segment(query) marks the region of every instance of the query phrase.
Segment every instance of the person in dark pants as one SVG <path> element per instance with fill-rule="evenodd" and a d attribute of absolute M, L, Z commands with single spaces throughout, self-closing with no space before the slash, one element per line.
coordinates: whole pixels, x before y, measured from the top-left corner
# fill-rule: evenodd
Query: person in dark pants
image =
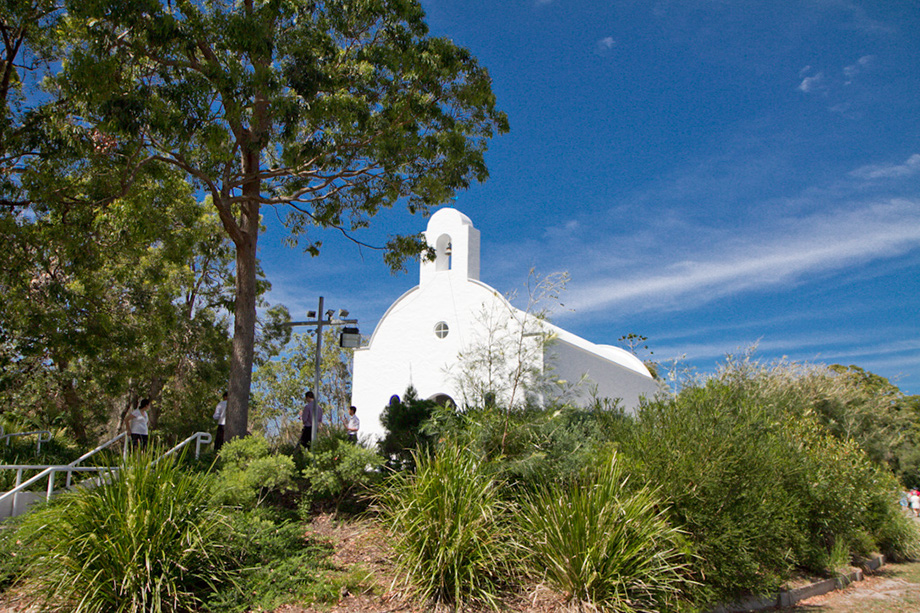
<path fill-rule="evenodd" d="M 322 423 L 322 410 L 316 406 L 315 397 L 312 391 L 307 391 L 305 395 L 305 403 L 302 412 L 302 419 L 303 427 L 300 439 L 300 443 L 304 448 L 309 448 L 312 440 L 313 419 L 316 419 L 318 428 Z"/>
<path fill-rule="evenodd" d="M 148 440 L 148 411 L 150 404 L 150 400 L 145 398 L 141 400 L 140 405 L 135 409 L 129 412 L 125 419 L 125 427 L 131 438 L 133 447 L 146 448 Z"/>
<path fill-rule="evenodd" d="M 226 418 L 226 412 L 228 393 L 225 391 L 222 396 L 222 400 L 217 405 L 212 417 L 217 423 L 217 428 L 214 441 L 214 451 L 218 453 L 224 442 L 224 434 Z"/>
<path fill-rule="evenodd" d="M 352 444 L 358 444 L 358 433 L 360 426 L 360 421 L 356 414 L 356 407 L 352 405 L 349 409 L 349 416 L 346 422 L 346 427 L 348 439 Z"/>

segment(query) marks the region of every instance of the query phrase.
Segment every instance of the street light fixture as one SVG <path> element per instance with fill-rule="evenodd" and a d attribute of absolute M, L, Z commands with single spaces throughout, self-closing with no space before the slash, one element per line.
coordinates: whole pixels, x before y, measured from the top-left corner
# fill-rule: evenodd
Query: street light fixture
<path fill-rule="evenodd" d="M 323 313 L 324 298 L 320 295 L 318 309 L 307 311 L 307 316 L 310 321 L 296 322 L 290 322 L 284 325 L 291 326 L 311 326 L 316 328 L 316 338 L 314 368 L 314 407 L 319 407 L 320 399 L 319 395 L 322 349 L 322 331 L 324 326 L 340 326 L 355 325 L 359 322 L 355 319 L 345 319 L 350 313 L 346 310 L 339 310 L 339 319 L 334 319 L 335 310 L 330 309 L 325 312 L 326 319 L 322 319 L 316 315 Z M 361 337 L 357 327 L 343 327 L 340 337 L 340 347 L 347 348 L 356 348 L 360 346 Z M 317 433 L 318 421 L 314 417 L 312 421 L 311 440 L 311 449 Z"/>

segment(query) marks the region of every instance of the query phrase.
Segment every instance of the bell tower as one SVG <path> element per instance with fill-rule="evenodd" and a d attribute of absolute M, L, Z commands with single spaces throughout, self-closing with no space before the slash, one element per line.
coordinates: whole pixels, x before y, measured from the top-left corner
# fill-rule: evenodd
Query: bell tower
<path fill-rule="evenodd" d="M 422 260 L 420 264 L 420 277 L 419 284 L 422 285 L 442 275 L 446 274 L 458 280 L 479 280 L 480 270 L 480 232 L 474 228 L 470 219 L 455 209 L 445 208 L 436 212 L 430 219 L 424 235 L 428 244 L 436 250 L 436 257 L 435 261 Z"/>

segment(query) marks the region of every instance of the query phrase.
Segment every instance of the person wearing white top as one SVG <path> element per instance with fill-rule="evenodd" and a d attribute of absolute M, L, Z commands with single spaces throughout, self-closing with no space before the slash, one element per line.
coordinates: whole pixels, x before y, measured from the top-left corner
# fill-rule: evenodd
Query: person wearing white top
<path fill-rule="evenodd" d="M 125 426 L 132 440 L 132 444 L 136 447 L 146 448 L 148 440 L 148 409 L 150 404 L 150 400 L 145 398 L 141 400 L 140 405 L 135 409 L 129 412 L 125 419 Z"/>
<path fill-rule="evenodd" d="M 346 428 L 349 441 L 356 445 L 358 441 L 358 431 L 360 427 L 360 421 L 356 414 L 356 407 L 352 405 L 349 409 L 349 416 L 346 422 Z"/>
<path fill-rule="evenodd" d="M 214 451 L 218 453 L 224 442 L 224 433 L 226 418 L 226 412 L 228 393 L 224 392 L 221 400 L 216 407 L 212 417 L 217 423 L 217 428 L 214 441 Z"/>

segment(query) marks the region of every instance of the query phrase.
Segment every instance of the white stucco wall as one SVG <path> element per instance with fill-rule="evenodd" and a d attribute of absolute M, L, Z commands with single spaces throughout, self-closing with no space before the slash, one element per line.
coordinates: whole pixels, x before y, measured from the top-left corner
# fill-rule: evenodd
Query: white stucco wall
<path fill-rule="evenodd" d="M 460 405 L 462 398 L 455 375 L 448 371 L 456 364 L 459 352 L 471 342 L 470 330 L 474 328 L 483 304 L 502 299 L 488 286 L 479 282 L 467 280 L 458 281 L 445 273 L 411 290 L 398 299 L 385 314 L 366 347 L 355 350 L 352 404 L 357 407 L 362 426 L 362 434 L 382 435 L 383 430 L 378 417 L 394 393 L 402 397 L 410 382 L 417 389 L 420 398 L 428 398 L 445 393 Z M 434 327 L 440 322 L 446 323 L 449 330 L 446 337 L 438 339 Z"/>
<path fill-rule="evenodd" d="M 402 396 L 410 383 L 424 400 L 445 393 L 461 406 L 465 398 L 458 379 L 458 355 L 472 346 L 483 347 L 490 325 L 482 319 L 502 320 L 505 328 L 514 331 L 515 321 L 523 321 L 526 316 L 514 308 L 494 289 L 479 281 L 479 233 L 465 215 L 453 209 L 441 209 L 430 220 L 425 235 L 428 243 L 437 249 L 437 260 L 420 264 L 420 284 L 402 296 L 384 314 L 366 347 L 355 350 L 352 401 L 361 420 L 361 435 L 380 438 L 384 433 L 379 416 L 393 394 Z M 598 397 L 622 398 L 622 407 L 634 409 L 642 395 L 652 396 L 659 388 L 639 359 L 622 349 L 605 345 L 597 345 L 555 326 L 547 325 L 555 339 L 548 347 L 546 356 L 537 355 L 533 363 L 542 369 L 544 362 L 553 368 L 553 376 L 574 383 L 586 375 L 591 381 L 580 390 L 579 400 L 588 402 L 594 385 Z M 448 334 L 440 339 L 434 330 L 439 321 L 447 324 Z"/>
<path fill-rule="evenodd" d="M 620 406 L 630 411 L 638 407 L 641 397 L 652 398 L 659 389 L 659 385 L 639 359 L 625 350 L 612 346 L 596 345 L 556 327 L 557 338 L 547 346 L 546 365 L 551 369 L 554 376 L 572 383 L 583 381 L 577 390 L 577 400 L 587 404 L 596 398 L 621 399 Z"/>

